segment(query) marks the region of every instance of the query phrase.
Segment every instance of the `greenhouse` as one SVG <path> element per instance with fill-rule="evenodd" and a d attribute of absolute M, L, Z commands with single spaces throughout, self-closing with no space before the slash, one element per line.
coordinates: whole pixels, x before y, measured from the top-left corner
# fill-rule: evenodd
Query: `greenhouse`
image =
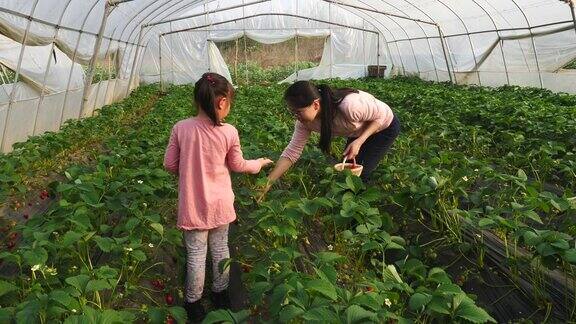
<path fill-rule="evenodd" d="M 121 323 L 252 322 L 406 323 L 569 322 L 576 320 L 576 4 L 574 0 L 250 0 L 206 1 L 184 0 L 0 0 L 0 319 L 1 323 Z M 207 316 L 191 318 L 189 232 L 180 225 L 184 180 L 181 156 L 175 177 L 168 161 L 178 123 L 206 113 L 198 100 L 202 82 L 211 87 L 211 99 L 230 103 L 222 120 L 234 126 L 246 159 L 269 158 L 278 162 L 268 168 L 229 167 L 236 219 L 230 222 L 229 255 L 220 262 L 209 252 L 202 304 Z M 293 153 L 309 110 L 326 111 L 327 92 L 339 109 L 332 118 L 353 118 L 344 128 L 359 127 L 345 134 L 334 128 L 325 147 L 324 123 Z M 341 108 L 349 97 L 368 98 L 389 110 L 386 125 L 358 119 L 358 111 Z M 314 101 L 296 107 L 289 91 L 300 84 L 313 84 Z M 361 178 L 334 165 L 357 156 L 364 168 Z M 225 307 L 218 306 L 216 288 L 222 275 L 230 276 Z M 392 138 L 371 168 L 368 156 L 387 135 Z M 216 93 L 219 84 L 230 84 L 225 94 Z M 190 186 L 206 182 L 193 175 Z M 394 136 L 382 133 L 397 126 Z M 216 190 L 210 193 L 221 198 L 227 195 Z M 222 114 L 216 104 L 212 114 Z"/>

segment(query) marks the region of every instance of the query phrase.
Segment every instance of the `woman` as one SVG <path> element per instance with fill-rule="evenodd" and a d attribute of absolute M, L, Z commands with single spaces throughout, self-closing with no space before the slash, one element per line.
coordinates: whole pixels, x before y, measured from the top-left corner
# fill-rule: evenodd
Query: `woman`
<path fill-rule="evenodd" d="M 317 86 L 308 81 L 297 81 L 285 91 L 284 99 L 293 115 L 297 119 L 292 139 L 281 155 L 275 167 L 268 177 L 268 184 L 264 190 L 262 197 L 269 189 L 272 183 L 282 176 L 299 158 L 312 131 L 320 132 L 320 139 L 319 146 L 324 153 L 329 154 L 332 140 L 334 136 L 344 136 L 348 138 L 344 155 L 348 161 L 355 159 L 357 163 L 363 165 L 363 171 L 361 177 L 364 181 L 369 180 L 371 174 L 385 154 L 389 150 L 400 131 L 400 124 L 398 119 L 393 113 L 390 107 L 370 94 L 362 91 L 347 88 L 339 89 L 333 89 L 326 85 Z"/>

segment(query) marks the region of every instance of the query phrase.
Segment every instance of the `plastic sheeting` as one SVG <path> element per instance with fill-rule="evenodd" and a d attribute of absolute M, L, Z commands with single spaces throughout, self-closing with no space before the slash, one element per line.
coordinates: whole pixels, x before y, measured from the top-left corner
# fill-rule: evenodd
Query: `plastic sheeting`
<path fill-rule="evenodd" d="M 319 67 L 306 71 L 301 75 L 312 75 L 317 79 L 334 77 L 355 78 L 366 76 L 366 65 L 377 64 L 379 59 L 381 65 L 386 64 L 387 56 L 383 39 L 379 40 L 377 29 L 361 18 L 350 14 L 342 8 L 335 8 L 331 11 L 327 2 L 293 2 L 288 7 L 286 1 L 271 1 L 259 5 L 264 12 L 248 12 L 245 16 L 252 18 L 235 20 L 242 8 L 217 13 L 208 18 L 203 15 L 181 22 L 172 23 L 172 30 L 186 30 L 178 33 L 167 34 L 161 37 L 162 43 L 159 47 L 158 38 L 152 38 L 148 44 L 147 51 L 142 63 L 143 69 L 141 73 L 145 82 L 158 82 L 162 73 L 162 81 L 177 84 L 195 82 L 203 72 L 211 71 L 220 73 L 226 77 L 230 76 L 227 66 L 214 43 L 234 40 L 245 36 L 263 44 L 274 44 L 284 42 L 295 37 L 327 37 L 323 56 Z M 188 15 L 212 9 L 201 7 L 185 14 Z M 240 1 L 230 1 L 225 6 L 239 5 Z M 160 46 L 162 50 L 162 65 L 160 69 Z M 272 12 L 276 16 L 269 16 Z M 198 26 L 202 28 L 191 29 Z"/>
<path fill-rule="evenodd" d="M 14 92 L 14 97 L 16 101 L 24 100 L 29 99 L 35 98 L 39 96 L 39 92 L 27 84 L 23 82 L 16 82 L 18 83 L 4 84 L 0 85 L 0 104 L 8 103 L 10 99 L 10 96 L 14 87 L 15 87 Z"/>
<path fill-rule="evenodd" d="M 338 0 L 340 4 L 323 1 L 269 1 L 224 12 L 205 15 L 173 24 L 155 25 L 143 40 L 145 44 L 151 39 L 156 41 L 158 33 L 174 29 L 180 25 L 197 26 L 199 22 L 214 22 L 224 15 L 235 18 L 261 13 L 297 13 L 338 22 L 345 21 L 352 17 L 358 17 L 372 24 L 390 42 L 407 39 L 439 37 L 435 26 L 421 21 L 425 21 L 439 24 L 448 38 L 449 52 L 456 70 L 464 71 L 466 65 L 459 67 L 459 56 L 471 56 L 477 52 L 476 48 L 486 48 L 482 41 L 469 39 L 467 34 L 514 28 L 525 28 L 572 20 L 569 7 L 561 1 L 518 0 L 435 0 L 420 2 L 409 0 L 380 1 L 376 0 Z M 104 11 L 105 0 L 28 0 L 24 1 L 0 0 L 0 7 L 11 10 L 0 14 L 0 25 L 4 34 L 7 29 L 17 40 L 22 39 L 28 20 L 10 13 L 15 12 L 25 16 L 29 15 L 46 22 L 84 31 L 80 40 L 77 33 L 71 30 L 60 30 L 56 38 L 56 43 L 67 54 L 74 50 L 84 61 L 92 55 L 95 36 L 98 32 Z M 140 27 L 144 24 L 170 18 L 220 9 L 252 1 L 140 0 L 118 4 L 111 12 L 104 36 L 124 42 L 137 42 Z M 33 21 L 27 41 L 45 44 L 50 42 L 56 31 L 55 27 Z M 133 46 L 120 43 L 109 44 L 104 39 L 102 50 L 134 52 Z M 420 70 L 417 60 L 407 60 L 404 70 Z M 433 55 L 438 62 L 444 61 L 443 52 L 433 51 Z M 391 16 L 353 7 L 359 7 L 396 15 Z M 414 45 L 407 41 L 400 42 L 408 42 L 408 54 L 412 54 Z M 430 52 L 430 45 L 421 47 L 422 52 Z M 135 55 L 129 52 L 126 58 L 129 62 Z M 574 43 L 573 39 L 564 38 L 565 43 Z M 552 25 L 542 28 L 551 30 L 557 26 Z M 512 33 L 525 33 L 529 30 L 519 30 Z M 398 57 L 393 64 L 402 65 Z M 463 33 L 463 38 L 450 36 Z M 273 16 L 267 20 L 278 21 Z M 399 47 L 391 50 L 400 52 Z M 398 18 L 402 16 L 410 19 Z"/>
<path fill-rule="evenodd" d="M 76 89 L 83 86 L 84 74 L 82 68 L 79 64 L 73 63 L 68 56 L 61 52 L 58 48 L 49 46 L 25 46 L 19 74 L 32 86 L 41 91 L 44 85 L 44 91 L 50 93 L 72 89 Z M 0 35 L 0 63 L 14 71 L 17 69 L 22 45 L 4 36 Z M 50 69 L 47 68 L 50 59 Z"/>
<path fill-rule="evenodd" d="M 576 34 L 569 31 L 537 37 L 539 41 L 532 42 L 532 34 L 552 31 L 563 26 L 573 29 L 570 7 L 561 1 L 523 0 L 434 0 L 419 2 L 412 0 L 342 0 L 334 1 L 284 0 L 260 1 L 140 0 L 120 3 L 111 10 L 98 56 L 102 57 L 113 52 L 122 52 L 120 75 L 124 79 L 130 76 L 136 52 L 135 44 L 139 41 L 148 48 L 138 56 L 136 77 L 148 82 L 159 81 L 158 34 L 180 29 L 207 25 L 208 29 L 221 30 L 219 34 L 195 32 L 181 38 L 174 36 L 164 48 L 170 54 L 167 80 L 178 83 L 193 81 L 200 73 L 198 67 L 205 71 L 214 67 L 215 62 L 209 63 L 208 40 L 217 41 L 234 39 L 243 35 L 267 43 L 274 43 L 293 37 L 294 32 L 288 29 L 301 28 L 298 33 L 304 33 L 304 28 L 317 28 L 331 35 L 335 33 L 333 26 L 295 17 L 275 16 L 264 16 L 243 20 L 241 18 L 264 14 L 283 14 L 300 15 L 326 21 L 375 30 L 382 36 L 382 64 L 389 64 L 389 70 L 426 75 L 441 81 L 450 69 L 452 73 L 464 73 L 478 70 L 494 72 L 504 72 L 518 68 L 528 60 L 527 53 L 535 51 L 542 60 L 538 63 L 540 72 L 554 72 L 566 62 L 576 57 L 576 51 L 571 46 L 576 43 Z M 26 41 L 31 45 L 45 45 L 54 42 L 58 48 L 76 61 L 85 64 L 89 61 L 105 10 L 105 0 L 0 0 L 0 31 L 18 41 L 23 41 L 28 27 Z M 485 52 L 497 41 L 523 35 L 529 44 L 516 45 L 504 44 L 505 59 L 489 58 L 483 56 L 502 57 L 502 51 Z M 141 30 L 143 25 L 195 14 L 193 18 L 146 27 Z M 340 60 L 336 54 L 331 65 L 365 64 L 348 58 Z M 227 25 L 214 25 L 228 19 L 239 19 Z M 187 61 L 201 55 L 200 63 L 193 64 Z M 249 4 L 232 10 L 217 11 L 242 4 Z M 445 37 L 442 43 L 437 25 Z M 26 17 L 30 15 L 36 19 L 30 22 Z M 195 49 L 191 43 L 200 43 Z M 335 53 L 339 49 L 331 44 Z M 559 49 L 552 44 L 561 44 Z M 503 64 L 490 64 L 499 61 Z M 188 52 L 192 48 L 196 53 Z"/>
<path fill-rule="evenodd" d="M 135 1 L 107 0 L 0 0 L 0 41 L 0 63 L 19 72 L 27 87 L 17 83 L 12 101 L 8 92 L 13 89 L 11 85 L 1 87 L 0 100 L 0 134 L 8 134 L 1 141 L 3 151 L 9 150 L 8 144 L 47 129 L 56 129 L 67 117 L 80 118 L 80 107 L 85 103 L 84 114 L 88 115 L 102 104 L 120 99 L 140 82 L 166 82 L 179 84 L 194 82 L 206 71 L 214 71 L 229 77 L 227 65 L 215 44 L 245 36 L 262 43 L 271 44 L 282 42 L 298 36 L 322 37 L 326 39 L 320 66 L 296 72 L 285 80 L 334 77 L 349 78 L 365 76 L 367 65 L 387 65 L 387 74 L 413 74 L 429 80 L 452 81 L 461 84 L 500 85 L 507 84 L 526 85 L 576 93 L 574 72 L 561 70 L 562 66 L 576 58 L 576 27 L 573 20 L 573 9 L 562 1 L 524 0 L 280 0 L 141 0 Z M 112 55 L 118 56 L 117 78 L 87 87 L 85 94 L 82 85 L 87 82 L 78 64 L 86 65 Z M 99 49 L 95 47 L 101 29 L 103 33 Z"/>

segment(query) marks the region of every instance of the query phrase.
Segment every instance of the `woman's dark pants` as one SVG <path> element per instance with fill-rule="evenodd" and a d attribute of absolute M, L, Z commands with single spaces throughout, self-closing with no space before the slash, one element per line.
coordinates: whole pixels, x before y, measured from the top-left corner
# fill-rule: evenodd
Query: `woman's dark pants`
<path fill-rule="evenodd" d="M 397 136 L 399 135 L 401 127 L 398 119 L 395 115 L 390 125 L 385 129 L 370 136 L 362 146 L 359 153 L 356 158 L 356 163 L 363 165 L 363 170 L 361 176 L 362 180 L 365 182 L 369 181 L 371 173 L 372 173 L 385 154 L 391 147 Z M 357 138 L 348 138 L 346 147 L 353 141 Z"/>

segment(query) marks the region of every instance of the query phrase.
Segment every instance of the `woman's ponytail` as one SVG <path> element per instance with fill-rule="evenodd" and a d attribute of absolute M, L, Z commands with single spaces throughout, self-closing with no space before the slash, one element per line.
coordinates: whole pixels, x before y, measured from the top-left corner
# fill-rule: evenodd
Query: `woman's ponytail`
<path fill-rule="evenodd" d="M 327 85 L 323 84 L 316 87 L 320 95 L 320 100 L 321 108 L 320 112 L 321 116 L 321 126 L 319 146 L 321 150 L 327 154 L 330 154 L 330 150 L 332 139 L 332 132 L 333 122 L 337 108 L 336 105 L 333 90 Z"/>
<path fill-rule="evenodd" d="M 338 111 L 338 107 L 345 96 L 351 93 L 358 93 L 358 90 L 346 88 L 346 89 L 333 89 L 329 86 L 324 84 L 317 86 L 308 81 L 301 80 L 294 83 L 287 89 L 284 95 L 284 99 L 287 104 L 292 110 L 306 107 L 311 105 L 315 99 L 320 99 L 321 110 L 320 113 L 321 125 L 319 146 L 321 150 L 327 154 L 330 154 L 330 149 L 333 136 L 332 133 L 334 119 Z"/>

